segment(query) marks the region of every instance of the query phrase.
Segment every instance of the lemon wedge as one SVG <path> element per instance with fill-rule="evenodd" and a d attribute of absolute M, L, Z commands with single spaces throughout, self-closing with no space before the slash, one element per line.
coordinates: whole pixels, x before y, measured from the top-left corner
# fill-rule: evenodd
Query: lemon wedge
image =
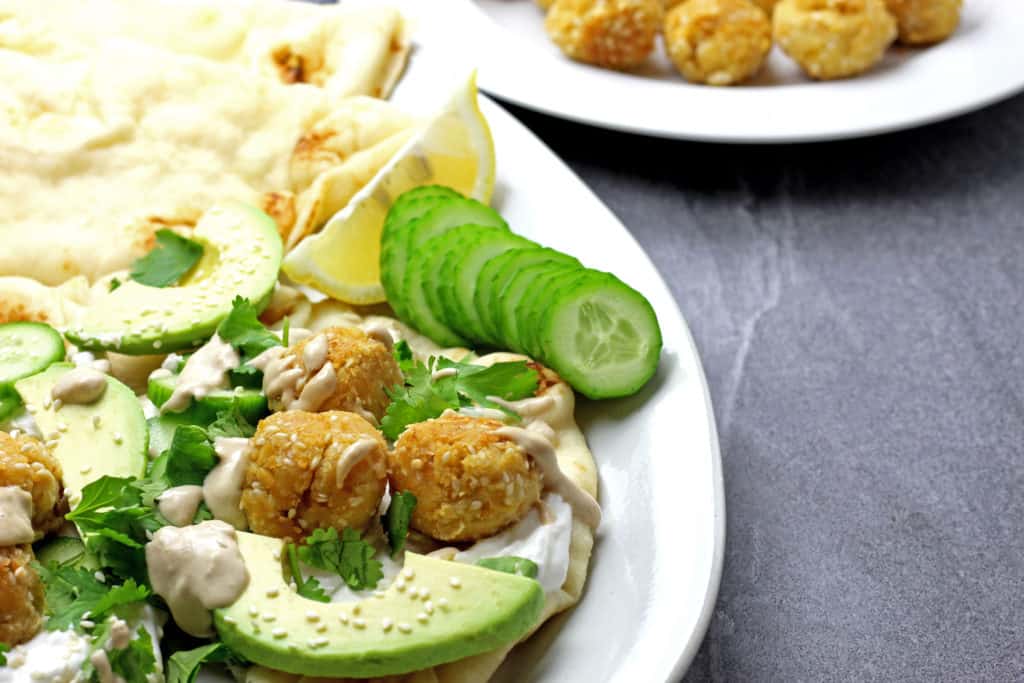
<path fill-rule="evenodd" d="M 348 205 L 333 216 L 321 231 L 304 239 L 284 260 L 283 270 L 292 280 L 309 285 L 341 301 L 353 304 L 383 303 L 387 299 L 380 280 L 380 238 L 386 215 L 394 200 L 407 190 L 426 185 L 445 185 L 485 203 L 490 202 L 495 180 L 495 162 L 494 145 L 489 126 L 478 106 L 475 73 L 458 89 L 445 107 L 425 124 L 352 199 Z"/>

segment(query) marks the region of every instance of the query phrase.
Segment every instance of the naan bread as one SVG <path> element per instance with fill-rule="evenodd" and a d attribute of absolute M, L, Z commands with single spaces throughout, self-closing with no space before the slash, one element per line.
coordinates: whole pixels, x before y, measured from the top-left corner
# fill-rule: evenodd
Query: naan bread
<path fill-rule="evenodd" d="M 386 94 L 406 51 L 401 17 L 389 9 L 353 13 L 290 2 L 230 3 L 184 2 L 189 11 L 178 23 L 171 18 L 169 1 L 60 2 L 0 4 L 0 156 L 5 163 L 0 179 L 0 203 L 5 210 L 0 239 L 18 247 L 0 250 L 0 275 L 18 275 L 55 285 L 80 274 L 92 281 L 123 268 L 151 248 L 157 228 L 190 225 L 216 200 L 235 199 L 262 206 L 278 222 L 283 238 L 311 233 L 349 200 L 408 136 L 414 121 L 385 102 L 358 93 Z M 283 46 L 304 57 L 293 62 L 308 82 L 282 77 L 271 53 Z M 151 26 L 141 40 L 121 36 L 144 24 Z"/>

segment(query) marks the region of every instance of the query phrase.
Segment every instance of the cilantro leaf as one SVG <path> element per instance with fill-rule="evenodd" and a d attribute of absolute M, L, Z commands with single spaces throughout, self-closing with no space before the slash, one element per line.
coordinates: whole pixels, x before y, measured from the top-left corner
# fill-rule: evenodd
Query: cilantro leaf
<path fill-rule="evenodd" d="M 46 605 L 49 618 L 45 624 L 48 631 L 64 630 L 71 628 L 81 631 L 81 621 L 87 612 L 92 620 L 97 621 L 112 613 L 117 607 L 145 600 L 150 594 L 149 590 L 130 579 L 120 586 L 110 587 L 99 581 L 91 571 L 78 567 L 73 567 L 51 562 L 45 565 L 33 562 L 33 567 L 44 584 L 46 595 Z"/>
<path fill-rule="evenodd" d="M 115 277 L 110 280 L 108 286 L 108 292 L 112 292 L 118 288 L 123 284 L 119 279 Z"/>
<path fill-rule="evenodd" d="M 195 649 L 178 651 L 171 655 L 168 660 L 167 675 L 167 683 L 195 683 L 197 677 L 203 663 L 210 662 L 222 662 L 227 660 L 229 656 L 228 648 L 222 643 L 216 642 Z"/>
<path fill-rule="evenodd" d="M 359 533 L 352 529 L 345 529 L 340 539 L 334 528 L 316 530 L 306 538 L 303 545 L 298 547 L 298 557 L 305 563 L 311 566 L 338 574 L 351 589 L 358 590 L 376 587 L 383 575 L 381 563 L 374 559 L 376 552 L 372 545 L 362 540 Z"/>
<path fill-rule="evenodd" d="M 9 645 L 0 641 L 0 666 L 6 666 L 7 662 L 5 654 L 7 652 L 11 649 Z"/>
<path fill-rule="evenodd" d="M 270 331 L 259 321 L 257 309 L 246 298 L 236 297 L 232 303 L 232 310 L 219 326 L 217 332 L 221 339 L 233 346 L 241 352 L 243 362 L 247 362 L 269 348 L 282 345 L 281 341 L 274 333 Z"/>
<path fill-rule="evenodd" d="M 379 427 L 387 438 L 395 440 L 408 425 L 437 417 L 448 409 L 457 410 L 463 406 L 472 404 L 499 409 L 515 417 L 514 413 L 491 401 L 489 397 L 495 396 L 507 400 L 515 400 L 534 395 L 539 382 L 539 374 L 524 361 L 497 363 L 487 367 L 453 361 L 443 357 L 431 357 L 425 365 L 413 359 L 408 346 L 396 345 L 395 354 L 405 379 L 404 385 L 394 387 L 388 391 L 391 401 Z M 433 380 L 433 371 L 453 368 L 455 374 Z"/>
<path fill-rule="evenodd" d="M 140 626 L 135 636 L 125 648 L 111 650 L 108 654 L 111 668 L 115 674 L 119 674 L 124 681 L 147 681 L 147 675 L 156 671 L 156 659 L 151 637 L 144 627 Z"/>
<path fill-rule="evenodd" d="M 190 485 L 202 485 L 204 478 L 217 463 L 218 457 L 204 428 L 194 425 L 180 425 L 174 433 L 166 462 L 166 476 L 170 486 Z"/>
<path fill-rule="evenodd" d="M 255 434 L 255 429 L 245 418 L 241 413 L 236 403 L 231 409 L 218 413 L 217 417 L 206 429 L 210 439 L 236 437 L 250 438 Z"/>
<path fill-rule="evenodd" d="M 388 537 L 392 557 L 396 556 L 404 549 L 409 527 L 410 519 L 417 502 L 416 496 L 409 491 L 397 492 L 392 495 L 391 500 L 383 521 Z"/>
<path fill-rule="evenodd" d="M 314 577 L 303 579 L 297 555 L 296 548 L 294 544 L 289 543 L 286 548 L 286 552 L 290 567 L 291 574 L 296 587 L 296 591 L 299 595 L 308 599 L 326 603 L 330 601 L 330 597 L 322 588 L 318 580 Z"/>
<path fill-rule="evenodd" d="M 145 256 L 135 261 L 131 271 L 130 278 L 141 284 L 154 287 L 166 287 L 177 283 L 199 260 L 203 254 L 202 244 L 181 236 L 168 229 L 162 229 L 155 232 L 156 247 Z"/>
<path fill-rule="evenodd" d="M 522 576 L 533 579 L 537 578 L 538 572 L 538 568 L 537 564 L 530 560 L 525 558 L 514 556 L 500 556 L 502 557 L 483 558 L 477 561 L 477 566 L 506 573 Z"/>

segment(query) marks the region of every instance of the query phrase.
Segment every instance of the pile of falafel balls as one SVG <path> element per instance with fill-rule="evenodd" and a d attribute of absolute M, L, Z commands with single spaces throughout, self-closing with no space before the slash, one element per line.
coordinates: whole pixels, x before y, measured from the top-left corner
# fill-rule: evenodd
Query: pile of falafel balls
<path fill-rule="evenodd" d="M 744 83 L 759 72 L 775 42 L 813 79 L 826 80 L 845 78 L 864 73 L 881 60 L 893 41 L 916 46 L 938 43 L 952 34 L 959 24 L 962 0 L 535 0 L 547 12 L 546 29 L 553 41 L 572 59 L 612 69 L 628 70 L 642 65 L 654 50 L 660 32 L 666 51 L 679 72 L 690 82 L 722 86 Z"/>

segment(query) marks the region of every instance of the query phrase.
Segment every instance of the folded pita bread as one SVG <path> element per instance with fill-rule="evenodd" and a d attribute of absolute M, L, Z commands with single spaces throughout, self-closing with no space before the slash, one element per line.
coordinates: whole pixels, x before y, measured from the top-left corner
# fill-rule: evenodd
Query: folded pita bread
<path fill-rule="evenodd" d="M 405 139 L 414 121 L 385 102 L 366 96 L 387 94 L 404 60 L 407 44 L 401 17 L 391 9 L 353 12 L 289 2 L 240 3 L 107 0 L 0 3 L 0 131 L 0 157 L 6 161 L 0 180 L 0 204 L 6 209 L 0 239 L 18 248 L 0 251 L 0 275 L 19 275 L 54 285 L 81 274 L 91 281 L 125 267 L 151 247 L 155 230 L 169 226 L 189 226 L 216 200 L 235 199 L 261 206 L 275 218 L 284 238 L 313 232 L 357 191 Z M 290 73 L 280 69 L 282 51 L 289 51 Z M 180 18 L 170 10 L 181 4 L 187 10 Z"/>

